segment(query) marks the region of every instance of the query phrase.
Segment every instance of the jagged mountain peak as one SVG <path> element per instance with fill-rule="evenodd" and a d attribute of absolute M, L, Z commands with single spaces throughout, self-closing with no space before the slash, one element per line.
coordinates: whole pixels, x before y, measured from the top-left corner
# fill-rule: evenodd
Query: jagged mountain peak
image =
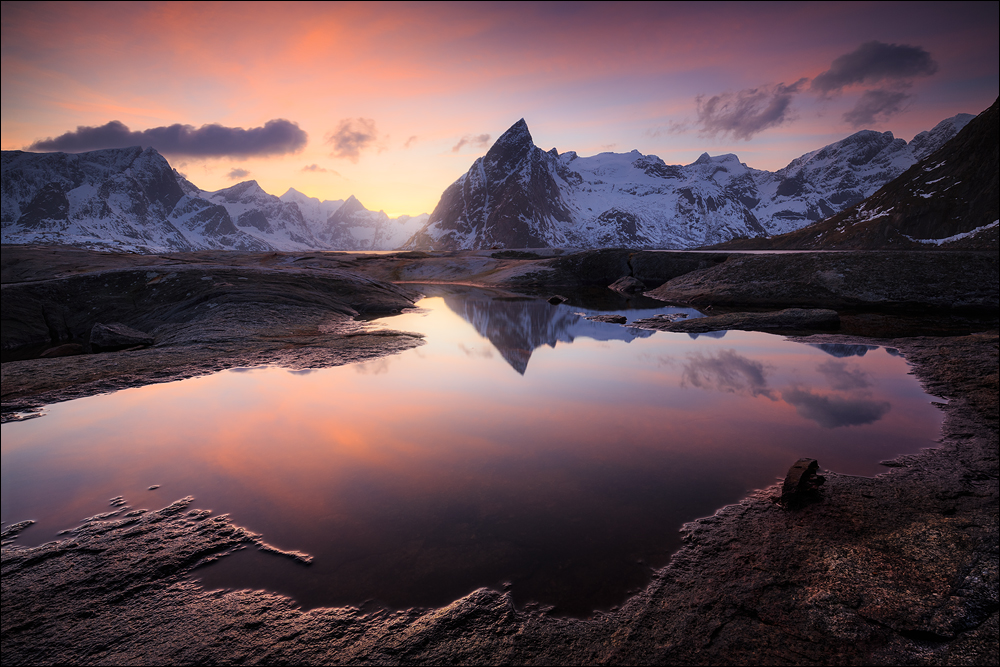
<path fill-rule="evenodd" d="M 501 136 L 483 158 L 478 158 L 464 175 L 446 189 L 426 224 L 405 247 L 420 249 L 456 249 L 502 247 L 634 247 L 681 248 L 702 246 L 737 237 L 760 237 L 801 228 L 859 202 L 911 166 L 922 154 L 892 133 L 864 130 L 796 159 L 777 172 L 751 169 L 734 154 L 712 156 L 706 152 L 689 165 L 666 165 L 660 158 L 635 151 L 580 157 L 574 152 L 543 151 L 535 145 L 523 118 Z M 938 147 L 953 134 L 962 117 L 921 138 L 928 147 Z"/>
<path fill-rule="evenodd" d="M 245 204 L 279 202 L 282 200 L 266 192 L 258 183 L 256 180 L 247 180 L 239 183 L 228 188 L 224 188 L 208 194 L 211 199 L 217 201 L 224 201 L 230 203 L 241 203 Z"/>
<path fill-rule="evenodd" d="M 335 214 L 344 217 L 360 211 L 367 211 L 366 207 L 352 194 L 344 202 L 338 209 Z"/>
<path fill-rule="evenodd" d="M 540 150 L 536 148 L 526 123 L 523 118 L 513 125 L 499 137 L 483 158 L 486 168 L 498 167 L 502 170 L 508 169 L 521 160 L 533 149 Z"/>
<path fill-rule="evenodd" d="M 308 201 L 314 199 L 292 187 L 289 187 L 289 189 L 283 194 L 278 197 L 283 201 L 292 201 L 296 202 L 303 201 Z"/>

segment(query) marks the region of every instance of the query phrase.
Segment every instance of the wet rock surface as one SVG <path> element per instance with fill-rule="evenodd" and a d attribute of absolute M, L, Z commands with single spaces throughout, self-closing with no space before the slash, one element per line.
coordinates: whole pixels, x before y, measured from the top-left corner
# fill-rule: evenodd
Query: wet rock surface
<path fill-rule="evenodd" d="M 609 285 L 609 289 L 627 294 L 642 292 L 646 291 L 647 287 L 642 281 L 630 276 L 624 276 L 613 283 Z"/>
<path fill-rule="evenodd" d="M 2 651 L 4 664 L 101 663 L 397 663 L 858 664 L 995 664 L 998 657 L 998 462 L 998 334 L 990 331 L 960 336 L 869 338 L 824 334 L 797 339 L 808 344 L 893 348 L 905 356 L 929 393 L 947 398 L 940 446 L 887 462 L 888 474 L 866 479 L 824 470 L 823 500 L 790 512 L 771 500 L 782 492 L 778 484 L 683 527 L 685 545 L 643 590 L 612 612 L 581 619 L 558 618 L 536 605 L 517 610 L 506 593 L 481 589 L 442 608 L 389 611 L 336 608 L 301 610 L 288 598 L 259 591 L 207 591 L 197 584 L 197 565 L 240 548 L 266 545 L 227 517 L 212 517 L 187 498 L 155 512 L 117 506 L 46 545 L 19 548 L 15 535 L 28 524 L 13 524 L 4 529 L 2 557 Z M 3 392 L 15 389 L 21 403 L 65 398 L 180 373 L 207 372 L 223 363 L 269 359 L 303 363 L 387 353 L 380 335 L 343 330 L 351 315 L 330 318 L 331 308 L 271 306 L 273 337 L 251 327 L 243 338 L 203 324 L 235 321 L 196 318 L 154 330 L 156 347 L 114 354 L 121 365 L 112 368 L 105 354 L 3 363 Z M 298 266 L 345 264 L 364 264 L 353 257 L 298 256 Z M 7 329 L 7 257 L 4 249 L 4 325 Z M 332 336 L 320 330 L 320 323 L 333 321 Z M 720 294 L 735 283 L 722 275 Z M 956 276 L 954 290 L 964 289 L 966 277 Z M 199 335 L 212 342 L 190 347 Z M 390 331 L 384 340 L 405 339 Z"/>
<path fill-rule="evenodd" d="M 4 419 L 28 406 L 61 401 L 129 387 L 190 377 L 233 367 L 275 364 L 293 369 L 316 368 L 369 359 L 421 345 L 421 336 L 388 330 L 370 331 L 355 319 L 369 315 L 388 315 L 413 305 L 417 292 L 335 267 L 302 268 L 275 253 L 189 253 L 167 256 L 116 255 L 67 249 L 5 246 L 3 253 L 2 316 L 2 395 Z M 48 348 L 78 345 L 85 351 L 126 349 L 107 353 L 39 358 Z"/>

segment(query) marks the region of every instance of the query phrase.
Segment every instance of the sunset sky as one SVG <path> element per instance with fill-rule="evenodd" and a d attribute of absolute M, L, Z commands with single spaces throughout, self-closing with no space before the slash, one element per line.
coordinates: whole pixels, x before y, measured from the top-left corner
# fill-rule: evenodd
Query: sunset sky
<path fill-rule="evenodd" d="M 254 3 L 2 3 L 2 149 L 77 151 L 136 144 L 153 146 L 200 188 L 213 191 L 251 178 L 276 196 L 291 187 L 325 200 L 356 195 L 368 208 L 393 214 L 431 212 L 442 192 L 513 123 L 524 117 L 538 146 L 589 155 L 606 151 L 654 153 L 670 164 L 689 164 L 702 153 L 736 153 L 748 166 L 774 170 L 800 155 L 861 129 L 889 130 L 906 140 L 955 113 L 981 113 L 1000 92 L 999 3 L 508 3 L 394 4 Z"/>

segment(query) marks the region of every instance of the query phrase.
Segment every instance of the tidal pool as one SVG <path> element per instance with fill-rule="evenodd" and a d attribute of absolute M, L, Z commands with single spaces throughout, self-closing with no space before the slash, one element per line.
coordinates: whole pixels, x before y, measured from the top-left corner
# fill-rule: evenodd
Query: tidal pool
<path fill-rule="evenodd" d="M 581 616 L 619 604 L 678 548 L 678 527 L 774 482 L 801 456 L 817 458 L 823 468 L 860 476 L 884 472 L 879 461 L 935 444 L 941 416 L 895 351 L 871 346 L 811 345 L 765 334 L 728 331 L 698 336 L 651 332 L 584 320 L 579 307 L 515 298 L 469 287 L 426 286 L 417 310 L 371 324 L 427 334 L 426 346 L 367 363 L 301 372 L 272 367 L 234 370 L 174 383 L 152 385 L 50 406 L 45 417 L 2 425 L 2 517 L 4 524 L 25 519 L 37 521 L 17 539 L 24 546 L 49 541 L 84 517 L 109 510 L 108 499 L 122 495 L 132 507 L 157 508 L 190 494 L 196 506 L 227 514 L 277 547 L 311 554 L 312 566 L 258 551 L 244 551 L 195 572 L 207 588 L 260 588 L 287 594 L 306 607 L 374 604 L 394 608 L 443 605 L 479 587 L 508 588 L 517 604 L 554 605 L 554 613 Z M 632 319 L 684 309 L 662 307 L 617 310 Z"/>

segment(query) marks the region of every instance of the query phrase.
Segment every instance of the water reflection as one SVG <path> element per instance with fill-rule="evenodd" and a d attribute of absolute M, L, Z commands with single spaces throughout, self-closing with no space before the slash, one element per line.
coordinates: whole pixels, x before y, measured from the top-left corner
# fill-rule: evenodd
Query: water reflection
<path fill-rule="evenodd" d="M 811 344 L 816 348 L 821 350 L 832 356 L 840 358 L 855 356 L 863 357 L 871 350 L 878 349 L 878 346 L 874 346 L 857 344 L 839 344 L 824 343 L 820 344 Z"/>
<path fill-rule="evenodd" d="M 725 338 L 642 332 L 580 318 L 581 306 L 495 299 L 490 292 L 449 289 L 421 301 L 418 309 L 386 321 L 384 326 L 426 334 L 425 346 L 368 363 L 296 373 L 274 368 L 245 369 L 53 405 L 46 418 L 2 425 L 2 521 L 37 520 L 17 541 L 35 545 L 107 508 L 107 499 L 123 494 L 133 507 L 160 508 L 175 499 L 194 494 L 197 507 L 228 514 L 278 547 L 308 552 L 315 560 L 309 568 L 264 553 L 243 553 L 198 572 L 208 587 L 257 587 L 289 594 L 304 606 L 361 604 L 370 598 L 393 607 L 443 605 L 481 586 L 500 587 L 507 581 L 516 604 L 535 600 L 579 616 L 620 603 L 678 548 L 678 526 L 771 483 L 802 455 L 817 458 L 825 468 L 866 476 L 882 471 L 876 462 L 932 445 L 941 420 L 902 359 L 877 348 L 851 360 L 832 359 L 824 351 L 764 334 L 731 331 Z M 630 318 L 654 315 L 654 311 L 627 312 Z"/>
<path fill-rule="evenodd" d="M 794 407 L 799 415 L 815 422 L 826 429 L 875 423 L 890 410 L 890 402 L 870 399 L 872 380 L 870 375 L 858 366 L 850 367 L 843 361 L 826 361 L 816 366 L 816 371 L 823 376 L 834 393 L 822 394 L 796 384 L 777 391 L 768 385 L 768 364 L 753 360 L 732 349 L 724 349 L 712 353 L 690 352 L 681 376 L 681 386 L 689 386 L 755 397 L 762 396 L 774 401 L 780 400 Z"/>
<path fill-rule="evenodd" d="M 450 309 L 471 324 L 480 335 L 488 339 L 506 362 L 522 376 L 534 350 L 542 346 L 555 347 L 558 342 L 571 343 L 578 337 L 584 336 L 599 341 L 617 340 L 627 342 L 640 338 L 649 338 L 655 332 L 590 321 L 572 309 L 553 305 L 542 299 L 497 297 L 485 291 L 468 288 L 450 288 L 445 292 L 444 301 Z M 484 354 L 482 350 L 476 351 L 464 350 L 468 354 Z"/>

